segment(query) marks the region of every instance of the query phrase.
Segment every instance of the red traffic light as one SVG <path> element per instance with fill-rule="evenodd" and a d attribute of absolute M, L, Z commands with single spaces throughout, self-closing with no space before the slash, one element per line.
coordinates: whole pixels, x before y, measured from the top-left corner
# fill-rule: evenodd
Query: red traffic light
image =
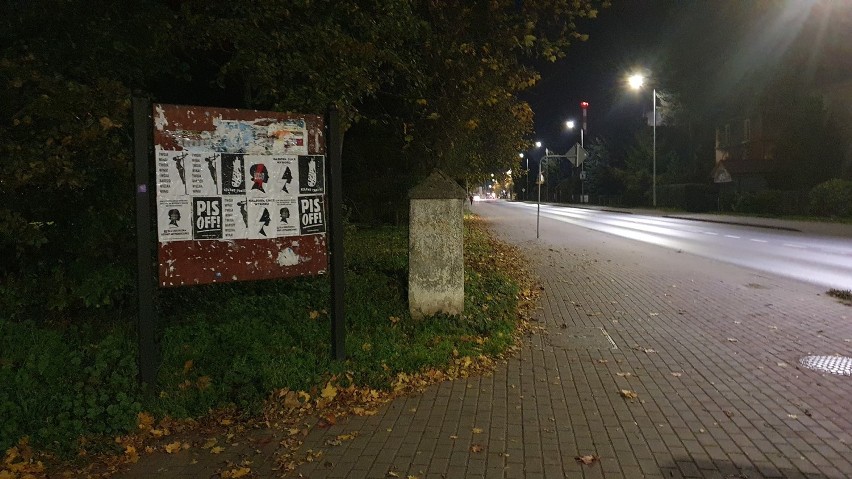
<path fill-rule="evenodd" d="M 586 109 L 589 107 L 589 103 L 585 101 L 581 101 L 580 104 L 581 108 L 585 110 Z"/>

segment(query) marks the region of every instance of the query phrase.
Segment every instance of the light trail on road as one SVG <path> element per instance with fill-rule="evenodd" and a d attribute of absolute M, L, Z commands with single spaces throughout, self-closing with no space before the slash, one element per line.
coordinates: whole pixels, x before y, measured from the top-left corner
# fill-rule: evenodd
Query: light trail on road
<path fill-rule="evenodd" d="M 541 205 L 541 221 L 551 221 L 549 229 L 559 224 L 577 226 L 658 246 L 713 259 L 833 288 L 852 289 L 852 242 L 848 239 L 758 227 L 726 224 L 666 217 L 613 212 L 564 206 Z M 480 205 L 489 210 L 489 214 L 508 214 L 519 215 L 521 221 L 535 223 L 536 205 L 512 202 L 484 202 Z M 567 233 L 561 237 L 570 238 Z"/>

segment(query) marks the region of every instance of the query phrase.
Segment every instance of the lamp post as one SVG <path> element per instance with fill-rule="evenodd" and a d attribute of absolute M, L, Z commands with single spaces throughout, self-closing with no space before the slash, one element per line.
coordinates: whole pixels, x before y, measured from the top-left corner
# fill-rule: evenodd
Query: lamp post
<path fill-rule="evenodd" d="M 530 190 L 529 183 L 529 156 L 527 156 L 523 153 L 519 153 L 519 158 L 526 158 L 526 183 L 525 200 L 529 200 L 529 194 Z M 535 148 L 539 148 L 543 145 L 541 141 L 534 142 Z"/>
<path fill-rule="evenodd" d="M 542 164 L 545 160 L 549 151 L 545 147 L 545 156 L 539 161 L 538 168 L 538 173 L 536 182 L 538 186 L 537 214 L 536 221 L 536 237 L 539 238 L 540 207 L 541 197 L 541 189 L 542 179 L 541 174 Z M 537 140 L 536 145 L 537 149 L 542 146 L 541 142 Z"/>
<path fill-rule="evenodd" d="M 656 92 L 656 88 L 652 88 L 652 102 L 653 106 L 652 113 L 653 117 L 652 124 L 653 137 L 652 150 L 652 165 L 653 170 L 652 179 L 652 203 L 655 208 L 657 204 L 656 197 L 656 113 L 656 101 L 657 97 Z M 645 79 L 644 75 L 638 73 L 631 75 L 628 79 L 629 85 L 634 89 L 638 90 L 644 85 Z"/>
<path fill-rule="evenodd" d="M 582 112 L 582 125 L 580 131 L 580 144 L 581 148 L 584 148 L 584 135 L 587 130 L 587 111 L 590 103 L 581 100 L 580 105 Z M 581 165 L 580 181 L 581 183 L 581 190 L 580 203 L 586 203 L 588 202 L 584 191 L 585 173 L 584 167 L 585 161 Z"/>
<path fill-rule="evenodd" d="M 576 125 L 574 121 L 572 120 L 568 120 L 565 124 L 567 129 L 569 130 L 573 130 L 574 129 Z M 583 130 L 581 127 L 580 131 L 580 135 L 581 135 L 580 139 L 581 145 L 582 147 L 583 137 Z M 580 202 L 582 202 L 582 178 L 581 181 L 581 191 Z M 573 178 L 573 169 L 572 171 L 572 180 Z M 573 196 L 572 194 L 572 198 L 573 200 Z"/>

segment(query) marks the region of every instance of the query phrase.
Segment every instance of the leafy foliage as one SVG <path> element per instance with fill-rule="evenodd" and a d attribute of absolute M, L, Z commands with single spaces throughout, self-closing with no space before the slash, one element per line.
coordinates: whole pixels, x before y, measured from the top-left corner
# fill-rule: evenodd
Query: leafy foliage
<path fill-rule="evenodd" d="M 852 216 L 852 181 L 848 181 L 839 179 L 833 179 L 816 185 L 809 193 L 809 205 L 811 213 L 819 216 L 848 217 Z"/>
<path fill-rule="evenodd" d="M 403 228 L 354 229 L 346 236 L 347 361 L 340 362 L 330 360 L 330 318 L 325 310 L 330 293 L 327 278 L 307 278 L 287 281 L 225 284 L 162 292 L 160 307 L 164 314 L 161 341 L 162 362 L 154 395 L 144 395 L 136 384 L 136 335 L 125 323 L 104 328 L 101 320 L 61 327 L 34 322 L 0 319 L 0 412 L 5 419 L 0 425 L 0 449 L 5 449 L 23 436 L 30 435 L 35 446 L 72 453 L 82 446 L 79 438 L 95 439 L 123 434 L 133 429 L 138 412 L 144 409 L 160 416 L 197 417 L 213 409 L 235 404 L 243 414 L 257 411 L 273 390 L 309 391 L 313 394 L 334 375 L 362 387 L 391 389 L 401 373 L 407 377 L 431 368 L 447 369 L 461 358 L 500 354 L 513 344 L 513 332 L 517 324 L 518 282 L 509 272 L 508 258 L 493 242 L 474 217 L 465 220 L 465 308 L 462 317 L 439 316 L 414 322 L 407 312 L 407 230 Z"/>
<path fill-rule="evenodd" d="M 65 451 L 79 446 L 78 439 L 82 436 L 106 436 L 123 433 L 133 426 L 136 414 L 141 408 L 139 392 L 135 377 L 136 367 L 135 344 L 127 328 L 112 327 L 106 332 L 100 327 L 78 325 L 65 328 L 52 328 L 29 321 L 17 323 L 0 318 L 0 413 L 4 419 L 0 426 L 0 450 L 10 446 L 19 438 L 26 435 L 31 437 L 34 444 Z"/>
<path fill-rule="evenodd" d="M 743 192 L 735 195 L 731 209 L 740 213 L 749 213 L 763 215 L 800 215 L 806 213 L 806 203 L 804 200 L 804 195 L 796 191 L 788 191 L 767 189 L 753 192 Z"/>
<path fill-rule="evenodd" d="M 0 91 L 0 156 L 0 256 L 12 259 L 0 265 L 0 310 L 13 317 L 52 317 L 96 310 L 122 311 L 132 295 L 132 127 L 129 116 L 130 92 L 140 92 L 166 102 L 322 113 L 330 102 L 342 107 L 348 126 L 359 122 L 373 127 L 352 131 L 346 142 L 353 161 L 347 161 L 350 203 L 354 212 L 375 209 L 375 190 L 366 185 L 385 184 L 383 208 L 398 219 L 407 188 L 437 165 L 458 178 L 481 176 L 491 168 L 510 169 L 532 125 L 532 111 L 515 94 L 534 84 L 539 76 L 523 62 L 529 58 L 560 59 L 571 42 L 583 39 L 573 20 L 597 16 L 598 0 L 444 2 L 380 0 L 230 2 L 222 0 L 170 2 L 151 0 L 128 4 L 74 0 L 39 0 L 4 3 L 0 11 L 0 81 L 7 87 Z M 363 143 L 383 144 L 380 155 Z M 34 314 L 46 307 L 52 314 Z"/>
<path fill-rule="evenodd" d="M 716 209 L 717 189 L 710 185 L 698 183 L 687 183 L 683 184 L 660 185 L 657 190 L 658 200 L 658 205 L 665 207 L 682 208 L 689 212 L 704 212 L 711 211 Z"/>

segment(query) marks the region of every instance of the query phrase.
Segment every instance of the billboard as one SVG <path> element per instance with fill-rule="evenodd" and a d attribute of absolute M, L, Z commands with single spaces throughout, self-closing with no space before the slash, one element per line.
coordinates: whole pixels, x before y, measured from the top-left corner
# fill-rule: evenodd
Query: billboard
<path fill-rule="evenodd" d="M 156 204 L 159 272 L 158 283 L 162 287 L 277 278 L 321 274 L 327 270 L 326 161 L 323 116 L 162 104 L 154 104 L 152 109 L 155 162 Z"/>

